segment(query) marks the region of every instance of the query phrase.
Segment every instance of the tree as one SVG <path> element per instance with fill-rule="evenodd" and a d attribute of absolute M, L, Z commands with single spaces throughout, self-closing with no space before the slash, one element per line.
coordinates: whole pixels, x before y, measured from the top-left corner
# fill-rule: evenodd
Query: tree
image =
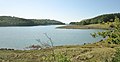
<path fill-rule="evenodd" d="M 104 22 L 105 23 L 110 22 L 114 22 L 115 17 L 118 16 L 116 17 L 120 18 L 120 13 L 115 13 L 111 14 L 106 14 L 100 15 L 96 17 L 88 19 L 87 19 L 80 21 L 81 22 L 75 22 L 71 24 L 77 24 L 78 25 L 78 23 L 80 24 L 79 25 L 85 25 L 92 24 L 96 24 Z"/>
<path fill-rule="evenodd" d="M 104 41 L 109 43 L 112 44 L 120 44 L 120 19 L 117 17 L 115 17 L 115 20 L 113 29 L 102 32 L 100 32 L 92 34 L 91 35 L 96 38 L 96 37 L 101 36 L 105 39 Z"/>

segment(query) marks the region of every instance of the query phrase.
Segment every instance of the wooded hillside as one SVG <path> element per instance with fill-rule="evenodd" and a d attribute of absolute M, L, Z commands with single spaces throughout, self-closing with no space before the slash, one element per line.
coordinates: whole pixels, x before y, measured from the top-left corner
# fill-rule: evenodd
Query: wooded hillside
<path fill-rule="evenodd" d="M 47 19 L 26 19 L 17 17 L 7 16 L 0 16 L 0 26 L 29 26 L 42 25 L 54 25 L 65 24 L 59 21 Z"/>
<path fill-rule="evenodd" d="M 111 14 L 106 14 L 100 15 L 96 17 L 90 19 L 86 19 L 79 22 L 71 22 L 70 24 L 83 25 L 95 24 L 102 23 L 110 22 L 114 22 L 115 17 L 116 17 L 120 18 L 120 13 L 115 13 Z"/>

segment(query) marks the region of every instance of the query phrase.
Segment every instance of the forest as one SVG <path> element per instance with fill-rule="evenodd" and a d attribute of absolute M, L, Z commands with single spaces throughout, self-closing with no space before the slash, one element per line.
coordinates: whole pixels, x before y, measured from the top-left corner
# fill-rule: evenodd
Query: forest
<path fill-rule="evenodd" d="M 114 13 L 110 14 L 105 14 L 97 16 L 93 18 L 81 20 L 80 22 L 70 22 L 70 24 L 79 25 L 83 25 L 96 24 L 105 23 L 110 22 L 114 22 L 115 18 L 116 17 L 120 18 L 120 13 Z"/>
<path fill-rule="evenodd" d="M 43 25 L 59 25 L 66 24 L 59 21 L 47 19 L 28 19 L 22 18 L 11 16 L 0 16 L 0 26 L 30 26 Z"/>

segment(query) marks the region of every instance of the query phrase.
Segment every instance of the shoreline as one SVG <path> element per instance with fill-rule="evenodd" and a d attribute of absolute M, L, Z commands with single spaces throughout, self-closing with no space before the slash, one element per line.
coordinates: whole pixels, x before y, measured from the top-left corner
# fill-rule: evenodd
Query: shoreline
<path fill-rule="evenodd" d="M 63 24 L 51 24 L 49 25 L 12 25 L 4 26 L 0 26 L 1 27 L 28 27 L 39 26 L 45 26 L 56 25 L 65 25 Z"/>
<path fill-rule="evenodd" d="M 32 61 L 37 62 L 46 62 L 50 61 L 52 62 L 52 60 L 48 58 L 52 58 L 53 57 L 52 54 L 53 53 L 52 50 L 54 50 L 54 52 L 55 58 L 59 58 L 56 60 L 60 59 L 65 58 L 69 59 L 71 62 L 82 62 L 80 61 L 87 62 L 85 61 L 90 62 L 97 62 L 106 61 L 106 59 L 110 59 L 112 59 L 112 58 L 114 55 L 116 51 L 115 47 L 116 48 L 120 46 L 119 45 L 111 44 L 107 44 L 103 42 L 94 42 L 96 43 L 82 45 L 78 45 L 62 46 L 57 46 L 52 48 L 54 49 L 49 48 L 38 50 L 0 50 L 1 54 L 0 52 L 0 57 L 2 57 L 2 59 L 0 59 L 0 61 L 2 60 L 6 60 L 12 62 L 30 62 L 28 61 L 34 62 Z M 50 60 L 46 60 L 47 58 Z M 104 58 L 105 58 L 105 59 L 101 59 Z M 59 56 L 63 56 L 61 57 Z M 46 59 L 44 59 L 45 57 Z"/>
<path fill-rule="evenodd" d="M 106 30 L 110 29 L 109 26 L 100 24 L 94 24 L 90 25 L 69 25 L 57 27 L 55 28 L 64 29 L 102 29 Z"/>

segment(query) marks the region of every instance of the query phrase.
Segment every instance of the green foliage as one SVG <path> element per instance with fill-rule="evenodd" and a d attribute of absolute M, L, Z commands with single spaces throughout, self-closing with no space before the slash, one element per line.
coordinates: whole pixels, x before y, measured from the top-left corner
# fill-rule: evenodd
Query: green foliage
<path fill-rule="evenodd" d="M 64 55 L 60 54 L 57 56 L 57 61 L 60 62 L 71 62 L 69 58 Z"/>
<path fill-rule="evenodd" d="M 45 19 L 27 19 L 15 17 L 7 16 L 0 16 L 0 26 L 29 26 L 42 25 L 50 25 L 61 24 L 65 24 L 63 23 L 55 20 Z"/>
<path fill-rule="evenodd" d="M 113 57 L 112 62 L 120 62 L 120 48 L 118 48 L 114 58 Z"/>
<path fill-rule="evenodd" d="M 114 26 L 111 30 L 103 31 L 105 32 L 100 32 L 92 34 L 90 34 L 94 37 L 102 36 L 103 37 L 105 42 L 107 42 L 111 44 L 111 43 L 116 44 L 120 44 L 120 19 L 116 17 L 115 16 L 115 21 Z"/>
<path fill-rule="evenodd" d="M 115 17 L 118 16 L 116 17 L 120 18 L 120 13 L 116 13 L 112 14 L 106 14 L 95 17 L 90 19 L 86 19 L 79 22 L 71 22 L 70 24 L 83 25 L 94 24 L 105 23 L 110 22 L 114 22 Z"/>

